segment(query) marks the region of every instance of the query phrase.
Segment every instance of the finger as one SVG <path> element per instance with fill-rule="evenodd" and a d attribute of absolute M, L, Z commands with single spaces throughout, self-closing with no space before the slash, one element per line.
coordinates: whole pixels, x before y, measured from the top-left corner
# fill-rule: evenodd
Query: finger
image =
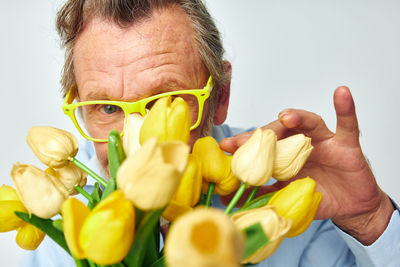
<path fill-rule="evenodd" d="M 220 144 L 221 149 L 229 153 L 233 153 L 244 143 L 249 139 L 255 130 L 239 134 L 232 137 L 226 138 L 221 141 Z M 272 122 L 262 127 L 262 129 L 269 129 L 273 130 L 276 134 L 278 139 L 285 137 L 286 133 L 289 130 L 286 128 L 277 120 L 277 121 Z"/>
<path fill-rule="evenodd" d="M 315 141 L 319 141 L 327 139 L 333 136 L 333 134 L 327 127 L 325 123 L 322 118 L 318 115 L 304 110 L 294 109 L 286 109 L 279 113 L 279 120 L 282 125 L 297 132 L 302 133 L 311 138 Z"/>
<path fill-rule="evenodd" d="M 357 119 L 355 110 L 355 106 L 350 90 L 346 86 L 341 86 L 336 89 L 334 95 L 334 104 L 336 112 L 337 120 L 336 134 L 335 139 L 342 142 L 349 144 L 359 144 L 359 131 Z"/>

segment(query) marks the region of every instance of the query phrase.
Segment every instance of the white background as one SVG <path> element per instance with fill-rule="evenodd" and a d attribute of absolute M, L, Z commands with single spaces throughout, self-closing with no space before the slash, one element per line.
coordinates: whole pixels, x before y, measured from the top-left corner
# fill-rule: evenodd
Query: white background
<path fill-rule="evenodd" d="M 259 126 L 276 119 L 277 115 L 282 109 L 290 107 L 310 110 L 322 116 L 333 131 L 336 123 L 332 100 L 334 88 L 342 84 L 350 87 L 354 96 L 362 135 L 361 140 L 363 151 L 369 159 L 379 184 L 386 192 L 399 202 L 400 198 L 398 175 L 400 141 L 397 133 L 399 129 L 400 61 L 400 0 L 343 0 L 337 1 L 297 0 L 207 0 L 208 4 L 223 35 L 227 52 L 226 57 L 233 63 L 233 74 L 231 104 L 227 121 L 230 125 L 244 127 Z M 62 113 L 60 106 L 62 102 L 59 83 L 63 57 L 55 30 L 55 13 L 60 4 L 61 0 L 21 1 L 0 0 L 0 20 L 1 30 L 0 53 L 0 85 L 2 97 L 0 168 L 0 183 L 11 184 L 9 175 L 12 164 L 18 162 L 34 164 L 43 167 L 34 157 L 24 141 L 29 127 L 36 125 L 49 125 L 73 131 L 72 123 Z M 0 235 L 0 266 L 16 266 L 22 251 L 14 242 L 16 231 Z"/>

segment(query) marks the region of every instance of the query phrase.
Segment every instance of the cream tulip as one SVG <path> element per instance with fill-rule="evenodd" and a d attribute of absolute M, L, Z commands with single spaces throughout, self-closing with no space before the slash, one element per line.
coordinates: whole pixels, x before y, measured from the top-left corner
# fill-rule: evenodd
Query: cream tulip
<path fill-rule="evenodd" d="M 302 134 L 297 134 L 281 140 L 277 142 L 275 159 L 273 172 L 272 176 L 276 179 L 280 181 L 285 181 L 290 179 L 297 175 L 305 163 L 314 148 L 311 144 L 311 138 L 307 137 Z"/>
<path fill-rule="evenodd" d="M 272 174 L 275 157 L 276 143 L 276 134 L 270 129 L 263 130 L 259 128 L 254 131 L 254 132 L 250 138 L 234 153 L 231 165 L 232 165 L 232 171 L 235 175 L 238 178 L 245 183 L 252 186 L 260 186 L 266 183 L 270 178 Z"/>
<path fill-rule="evenodd" d="M 77 154 L 78 150 L 78 143 L 76 137 L 72 134 L 66 131 L 52 127 L 37 126 L 29 129 L 28 135 L 26 139 L 27 143 L 40 161 L 49 167 L 58 168 L 68 165 L 69 159 L 73 157 Z"/>
<path fill-rule="evenodd" d="M 144 121 L 144 117 L 137 113 L 135 113 L 128 115 L 125 119 L 124 127 L 123 144 L 124 150 L 127 156 L 133 155 L 140 147 L 140 144 L 139 139 L 141 127 Z"/>
<path fill-rule="evenodd" d="M 263 230 L 269 241 L 269 242 L 252 254 L 246 258 L 241 261 L 242 264 L 251 263 L 253 264 L 258 263 L 264 260 L 272 254 L 279 246 L 283 240 L 286 234 L 290 230 L 291 224 L 291 220 L 287 220 L 284 218 L 278 215 L 274 207 L 272 206 L 265 206 L 258 208 L 236 213 L 232 215 L 231 219 L 232 219 L 238 228 L 243 230 L 247 227 L 259 222 Z"/>
<path fill-rule="evenodd" d="M 189 146 L 180 141 L 170 141 L 159 144 L 156 137 L 147 141 L 134 155 L 127 157 L 120 167 L 117 173 L 117 184 L 119 189 L 124 192 L 126 198 L 133 202 L 135 206 L 143 210 L 150 210 L 164 208 L 168 203 L 177 189 L 186 166 L 189 152 Z"/>
<path fill-rule="evenodd" d="M 58 169 L 47 168 L 46 172 L 52 175 L 58 179 L 65 187 L 69 195 L 74 195 L 79 193 L 73 188 L 76 186 L 83 187 L 86 185 L 87 179 L 87 174 L 81 170 L 81 169 L 71 162 L 66 166 Z"/>
<path fill-rule="evenodd" d="M 62 183 L 55 177 L 31 165 L 18 164 L 13 166 L 11 173 L 11 176 L 19 196 L 22 202 L 29 212 L 34 214 L 42 218 L 49 218 L 59 213 L 62 204 L 68 197 L 68 192 Z"/>
<path fill-rule="evenodd" d="M 238 228 L 233 223 L 228 216 L 224 215 L 222 211 L 212 208 L 204 208 L 200 207 L 178 218 L 172 225 L 167 236 L 165 246 L 165 252 L 166 262 L 168 266 L 215 267 L 223 266 L 225 267 L 238 266 L 244 251 L 245 244 L 244 240 L 244 236 Z"/>

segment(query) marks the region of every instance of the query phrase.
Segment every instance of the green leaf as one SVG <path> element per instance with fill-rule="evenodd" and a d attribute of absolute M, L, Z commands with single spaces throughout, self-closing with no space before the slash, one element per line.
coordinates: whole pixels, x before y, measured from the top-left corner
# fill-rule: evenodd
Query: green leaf
<path fill-rule="evenodd" d="M 74 257 L 73 258 L 77 267 L 90 267 L 90 266 L 87 260 L 81 260 Z"/>
<path fill-rule="evenodd" d="M 150 238 L 148 242 L 144 260 L 143 264 L 145 265 L 143 266 L 150 266 L 159 259 L 160 255 L 159 253 L 160 249 L 159 250 L 160 236 L 160 225 L 161 224 L 157 223 L 154 228 Z"/>
<path fill-rule="evenodd" d="M 47 235 L 51 238 L 59 245 L 68 253 L 70 254 L 70 252 L 65 240 L 63 233 L 55 227 L 53 225 L 53 221 L 50 219 L 43 219 L 38 217 L 33 214 L 30 216 L 28 213 L 15 211 L 15 214 L 23 220 L 35 226 L 41 230 Z"/>
<path fill-rule="evenodd" d="M 165 257 L 164 255 L 161 257 L 150 266 L 151 267 L 166 267 L 165 261 Z"/>
<path fill-rule="evenodd" d="M 154 236 L 154 228 L 159 224 L 159 220 L 162 213 L 164 209 L 160 209 L 162 210 L 157 210 L 143 213 L 141 221 L 135 235 L 134 241 L 128 254 L 123 261 L 126 265 L 131 266 L 142 266 L 145 257 L 147 246 L 149 242 Z"/>
<path fill-rule="evenodd" d="M 268 202 L 276 192 L 275 190 L 275 192 L 271 192 L 267 194 L 261 196 L 242 206 L 241 208 L 234 212 L 234 213 L 236 212 L 248 210 L 258 208 L 267 205 Z"/>
<path fill-rule="evenodd" d="M 88 206 L 91 209 L 93 209 L 100 201 L 103 193 L 100 187 L 100 184 L 96 182 L 94 186 L 94 188 L 92 192 L 91 191 L 91 196 L 93 200 L 94 201 L 89 201 Z"/>
<path fill-rule="evenodd" d="M 58 230 L 62 232 L 63 232 L 63 220 L 61 219 L 56 219 L 58 220 L 54 220 L 52 223 L 53 226 Z"/>
<path fill-rule="evenodd" d="M 104 199 L 110 194 L 117 189 L 116 181 L 116 175 L 119 168 L 123 161 L 125 160 L 126 156 L 122 143 L 119 132 L 115 130 L 112 130 L 109 135 L 108 140 L 108 156 L 110 176 L 110 180 L 108 182 L 103 194 L 102 199 Z"/>
<path fill-rule="evenodd" d="M 246 245 L 244 254 L 244 258 L 246 258 L 255 252 L 269 242 L 268 238 L 265 234 L 262 228 L 260 223 L 256 223 L 247 227 L 243 230 L 245 234 L 246 238 Z"/>

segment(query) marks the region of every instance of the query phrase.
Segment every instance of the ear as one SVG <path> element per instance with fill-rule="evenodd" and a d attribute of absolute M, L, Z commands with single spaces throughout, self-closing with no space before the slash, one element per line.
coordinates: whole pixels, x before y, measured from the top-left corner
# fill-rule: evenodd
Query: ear
<path fill-rule="evenodd" d="M 225 83 L 221 85 L 221 90 L 220 94 L 219 101 L 217 105 L 214 117 L 214 123 L 215 125 L 219 125 L 223 123 L 226 119 L 228 110 L 230 94 L 231 77 L 232 69 L 231 63 L 228 61 L 224 61 L 224 71 L 229 74 L 228 75 L 228 79 Z"/>

